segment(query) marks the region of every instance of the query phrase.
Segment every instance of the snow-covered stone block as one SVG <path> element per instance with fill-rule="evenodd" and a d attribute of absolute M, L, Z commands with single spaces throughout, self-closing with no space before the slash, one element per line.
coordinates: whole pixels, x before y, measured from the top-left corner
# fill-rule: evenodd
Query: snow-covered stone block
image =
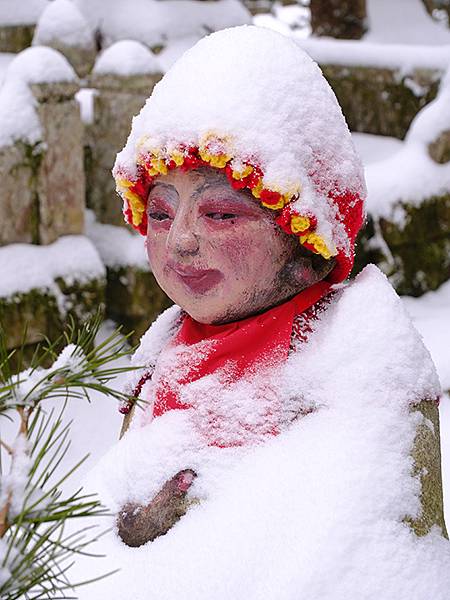
<path fill-rule="evenodd" d="M 34 47 L 21 52 L 9 65 L 4 83 L 0 91 L 0 146 L 1 150 L 0 170 L 3 185 L 2 208 L 4 219 L 0 228 L 0 245 L 15 242 L 51 243 L 62 235 L 82 233 L 84 224 L 85 182 L 83 158 L 83 126 L 80 115 L 79 105 L 74 97 L 79 88 L 75 73 L 65 58 L 53 49 L 42 47 Z M 23 210 L 22 217 L 18 217 L 19 207 Z"/>
<path fill-rule="evenodd" d="M 13 244 L 0 248 L 0 262 L 2 266 L 2 277 L 0 283 L 0 325 L 4 330 L 9 348 L 19 347 L 23 343 L 28 346 L 38 343 L 46 336 L 50 339 L 56 339 L 70 316 L 79 324 L 98 311 L 104 309 L 105 279 L 105 268 L 93 244 L 84 236 L 64 236 L 54 243 L 46 246 L 27 244 Z"/>
<path fill-rule="evenodd" d="M 30 46 L 32 41 L 36 23 L 41 13 L 45 8 L 49 0 L 28 0 L 21 2 L 17 2 L 17 0 L 2 0 L 0 3 L 0 52 L 5 52 L 16 53 L 21 51 Z"/>

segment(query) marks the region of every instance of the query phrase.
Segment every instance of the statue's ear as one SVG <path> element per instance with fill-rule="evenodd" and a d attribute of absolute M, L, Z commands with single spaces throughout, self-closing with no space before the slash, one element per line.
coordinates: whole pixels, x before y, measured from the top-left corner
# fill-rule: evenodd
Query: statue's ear
<path fill-rule="evenodd" d="M 332 270 L 336 263 L 335 258 L 325 259 L 300 246 L 296 252 L 294 257 L 290 265 L 290 275 L 293 279 L 296 285 L 303 288 L 308 287 L 324 279 Z"/>

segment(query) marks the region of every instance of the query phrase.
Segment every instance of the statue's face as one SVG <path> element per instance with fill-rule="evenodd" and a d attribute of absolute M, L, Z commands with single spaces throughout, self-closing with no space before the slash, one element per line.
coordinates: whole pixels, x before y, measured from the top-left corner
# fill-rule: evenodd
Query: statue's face
<path fill-rule="evenodd" d="M 146 244 L 150 266 L 158 283 L 170 298 L 196 320 L 203 323 L 220 323 L 237 320 L 262 311 L 286 299 L 319 279 L 312 267 L 310 259 L 300 257 L 293 262 L 299 250 L 299 243 L 295 238 L 284 233 L 273 220 L 273 211 L 264 208 L 246 191 L 236 191 L 231 188 L 224 174 L 208 167 L 186 172 L 176 170 L 156 181 L 150 192 L 148 200 L 148 230 Z"/>

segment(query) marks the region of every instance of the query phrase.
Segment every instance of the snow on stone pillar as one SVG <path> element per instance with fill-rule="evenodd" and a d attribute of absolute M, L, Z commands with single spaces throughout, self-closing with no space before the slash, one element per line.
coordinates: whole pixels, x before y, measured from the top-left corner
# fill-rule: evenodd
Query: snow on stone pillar
<path fill-rule="evenodd" d="M 161 79 L 162 75 L 157 59 L 145 46 L 136 41 L 124 40 L 111 46 L 100 55 L 95 65 L 91 79 L 91 86 L 97 90 L 94 99 L 94 117 L 89 136 L 91 143 L 91 155 L 90 166 L 87 176 L 88 189 L 87 198 L 89 207 L 93 209 L 99 222 L 117 225 L 124 225 L 121 209 L 121 203 L 115 191 L 115 186 L 111 173 L 117 152 L 124 146 L 130 130 L 132 117 L 139 113 L 155 84 Z"/>
<path fill-rule="evenodd" d="M 78 86 L 75 74 L 64 57 L 51 48 L 30 48 L 19 54 L 10 65 L 0 95 L 0 174 L 2 181 L 2 201 L 0 205 L 0 245 L 16 242 L 27 242 L 49 244 L 63 235 L 83 233 L 84 224 L 85 186 L 82 145 L 83 131 L 78 104 L 74 98 Z"/>
<path fill-rule="evenodd" d="M 31 45 L 36 22 L 40 14 L 48 3 L 48 0 L 1 0 L 0 5 L 0 52 L 17 53 Z"/>
<path fill-rule="evenodd" d="M 310 4 L 311 14 L 311 24 L 313 33 L 318 36 L 326 36 L 344 39 L 360 39 L 366 31 L 366 0 L 311 0 Z"/>
<path fill-rule="evenodd" d="M 85 78 L 92 69 L 96 56 L 96 46 L 94 34 L 87 22 L 73 2 L 69 0 L 53 0 L 43 12 L 38 22 L 33 40 L 33 45 L 49 46 L 61 52 L 68 59 L 80 78 Z"/>
<path fill-rule="evenodd" d="M 450 115 L 448 109 L 450 101 L 450 78 L 448 73 L 443 80 L 436 99 L 421 110 L 412 122 L 404 142 L 396 153 L 382 161 L 382 178 L 379 164 L 368 165 L 366 172 L 369 194 L 368 211 L 373 213 L 368 226 L 363 233 L 359 247 L 359 262 L 376 262 L 391 278 L 399 294 L 417 296 L 437 288 L 450 279 Z"/>

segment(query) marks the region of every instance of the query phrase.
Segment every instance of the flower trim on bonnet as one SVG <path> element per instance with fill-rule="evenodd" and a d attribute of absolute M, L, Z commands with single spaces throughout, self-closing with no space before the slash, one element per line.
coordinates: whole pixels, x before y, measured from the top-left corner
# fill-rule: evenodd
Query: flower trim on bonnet
<path fill-rule="evenodd" d="M 228 137 L 211 132 L 201 137 L 198 146 L 188 146 L 156 147 L 150 144 L 149 137 L 144 136 L 138 144 L 136 164 L 137 168 L 137 175 L 131 176 L 123 166 L 117 165 L 113 172 L 115 178 L 117 191 L 123 200 L 123 213 L 126 221 L 145 237 L 148 223 L 146 209 L 149 190 L 157 177 L 167 175 L 169 171 L 178 168 L 186 171 L 203 167 L 212 167 L 224 172 L 231 186 L 237 190 L 248 189 L 261 205 L 276 212 L 275 221 L 287 234 L 295 235 L 305 248 L 327 260 L 336 257 L 336 266 L 327 278 L 334 283 L 340 282 L 348 276 L 353 264 L 353 249 L 354 241 L 364 219 L 362 199 L 352 191 L 329 193 L 328 195 L 337 209 L 337 217 L 344 226 L 350 243 L 350 255 L 343 249 L 336 248 L 331 240 L 327 243 L 316 231 L 317 219 L 310 209 L 301 213 L 291 204 L 302 196 L 300 187 L 287 193 L 264 186 L 264 171 L 255 161 L 241 160 L 233 155 Z"/>

